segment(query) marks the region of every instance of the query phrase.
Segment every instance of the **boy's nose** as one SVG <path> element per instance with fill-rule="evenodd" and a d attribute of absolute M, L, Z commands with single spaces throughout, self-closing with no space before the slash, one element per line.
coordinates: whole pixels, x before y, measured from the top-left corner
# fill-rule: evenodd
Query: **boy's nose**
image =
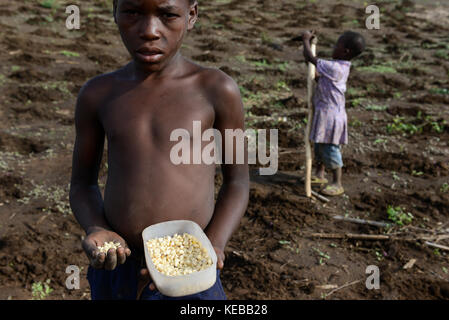
<path fill-rule="evenodd" d="M 151 40 L 160 38 L 160 27 L 158 19 L 155 17 L 146 17 L 142 22 L 140 32 L 140 37 L 142 38 L 149 39 Z"/>

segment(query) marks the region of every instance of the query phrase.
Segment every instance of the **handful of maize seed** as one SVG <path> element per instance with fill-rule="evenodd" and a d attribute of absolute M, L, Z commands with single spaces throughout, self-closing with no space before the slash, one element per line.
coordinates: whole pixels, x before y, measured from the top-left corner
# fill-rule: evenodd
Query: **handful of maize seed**
<path fill-rule="evenodd" d="M 106 242 L 102 245 L 104 246 L 98 246 L 97 248 L 99 249 L 100 253 L 104 253 L 107 254 L 108 250 L 112 248 L 112 249 L 116 249 L 122 246 L 121 245 L 119 242 Z"/>
<path fill-rule="evenodd" d="M 169 276 L 176 276 L 189 274 L 203 270 L 209 267 L 213 264 L 212 260 L 207 251 L 197 239 L 189 234 L 185 233 L 181 235 L 176 234 L 172 237 L 168 236 L 161 238 L 151 239 L 147 241 L 147 247 L 153 263 L 158 271 Z"/>

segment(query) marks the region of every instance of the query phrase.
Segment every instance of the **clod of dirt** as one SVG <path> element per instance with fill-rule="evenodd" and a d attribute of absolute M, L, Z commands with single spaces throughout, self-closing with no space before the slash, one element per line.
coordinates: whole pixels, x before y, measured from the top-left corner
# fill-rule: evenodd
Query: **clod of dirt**
<path fill-rule="evenodd" d="M 5 133 L 0 133 L 0 151 L 13 152 L 18 152 L 21 154 L 39 153 L 44 151 L 48 149 L 48 146 L 41 141 L 38 141 L 30 138 L 24 137 L 20 137 L 12 135 Z"/>
<path fill-rule="evenodd" d="M 0 176 L 0 199 L 8 198 L 12 197 L 17 198 L 21 198 L 22 196 L 21 190 L 16 186 L 23 184 L 23 179 L 20 177 L 9 175 L 3 175 L 5 176 Z"/>
<path fill-rule="evenodd" d="M 40 81 L 45 81 L 49 79 L 50 78 L 47 74 L 31 69 L 32 70 L 28 69 L 27 70 L 23 70 L 17 71 L 13 73 L 9 76 L 9 78 L 20 81 L 20 83 L 32 83 Z"/>
<path fill-rule="evenodd" d="M 417 116 L 420 112 L 423 117 L 427 116 L 426 112 L 422 107 L 410 105 L 410 104 L 403 106 L 405 105 L 397 105 L 393 104 L 392 106 L 388 107 L 386 111 L 390 114 L 395 116 L 397 115 L 402 116 L 406 115 L 407 116 L 413 116 L 413 117 Z"/>
<path fill-rule="evenodd" d="M 25 103 L 29 101 L 34 102 L 51 102 L 61 100 L 63 97 L 62 93 L 56 89 L 48 88 L 46 89 L 42 87 L 32 86 L 21 86 L 11 89 L 10 97 L 20 102 Z"/>

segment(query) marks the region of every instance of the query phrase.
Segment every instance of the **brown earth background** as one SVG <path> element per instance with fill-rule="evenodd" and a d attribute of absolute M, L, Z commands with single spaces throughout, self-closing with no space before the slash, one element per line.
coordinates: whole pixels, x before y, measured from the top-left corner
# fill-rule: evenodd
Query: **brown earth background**
<path fill-rule="evenodd" d="M 228 244 L 222 281 L 229 299 L 449 299 L 449 261 L 447 252 L 424 245 L 423 236 L 435 237 L 434 242 L 447 246 L 449 203 L 449 6 L 448 2 L 376 1 L 381 11 L 380 30 L 366 30 L 365 25 L 367 2 L 345 1 L 199 0 L 199 21 L 182 46 L 182 53 L 199 63 L 219 68 L 233 77 L 240 86 L 245 106 L 247 128 L 279 128 L 279 172 L 274 176 L 259 176 L 253 172 L 249 206 L 239 228 Z M 74 105 L 79 89 L 87 79 L 122 66 L 129 60 L 111 16 L 111 1 L 0 1 L 0 251 L 0 299 L 33 299 L 33 283 L 47 283 L 52 290 L 45 299 L 90 299 L 89 287 L 85 276 L 88 262 L 81 249 L 82 231 L 70 210 L 68 196 L 74 135 Z M 367 51 L 353 63 L 348 85 L 347 102 L 350 143 L 343 148 L 345 195 L 326 204 L 305 198 L 301 178 L 304 173 L 304 130 L 307 113 L 306 94 L 306 68 L 297 37 L 305 29 L 315 29 L 319 37 L 318 56 L 328 57 L 339 34 L 346 30 L 360 31 L 367 39 Z M 396 236 L 401 239 L 384 241 L 312 238 L 311 233 L 353 233 Z M 81 30 L 65 29 L 65 6 L 77 4 L 81 11 Z M 80 290 L 65 289 L 67 265 L 80 265 L 82 278 Z M 388 229 L 334 220 L 334 215 L 390 222 L 394 225 Z M 380 290 L 368 290 L 365 285 L 367 265 L 380 267 Z M 410 213 L 414 218 L 403 226 L 393 223 L 386 212 L 393 205 L 398 215 Z M 104 157 L 99 183 L 103 190 L 107 174 L 106 157 Z M 412 258 L 417 260 L 412 268 L 403 268 Z M 222 178 L 217 174 L 217 191 Z"/>

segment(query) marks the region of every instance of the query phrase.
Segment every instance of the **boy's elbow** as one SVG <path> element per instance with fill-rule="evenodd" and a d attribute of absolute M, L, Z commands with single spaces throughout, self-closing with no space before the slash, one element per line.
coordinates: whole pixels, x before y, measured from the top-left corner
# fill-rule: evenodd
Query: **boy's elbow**
<path fill-rule="evenodd" d="M 75 195 L 81 190 L 85 190 L 87 191 L 91 189 L 96 189 L 99 187 L 98 183 L 89 183 L 78 180 L 74 180 L 72 179 L 70 184 L 69 193 L 69 198 L 74 196 Z"/>
<path fill-rule="evenodd" d="M 244 170 L 246 171 L 243 171 L 238 174 L 227 177 L 224 177 L 223 184 L 228 186 L 232 186 L 238 188 L 243 190 L 241 191 L 248 190 L 249 190 L 250 181 L 249 174 L 248 170 Z"/>

